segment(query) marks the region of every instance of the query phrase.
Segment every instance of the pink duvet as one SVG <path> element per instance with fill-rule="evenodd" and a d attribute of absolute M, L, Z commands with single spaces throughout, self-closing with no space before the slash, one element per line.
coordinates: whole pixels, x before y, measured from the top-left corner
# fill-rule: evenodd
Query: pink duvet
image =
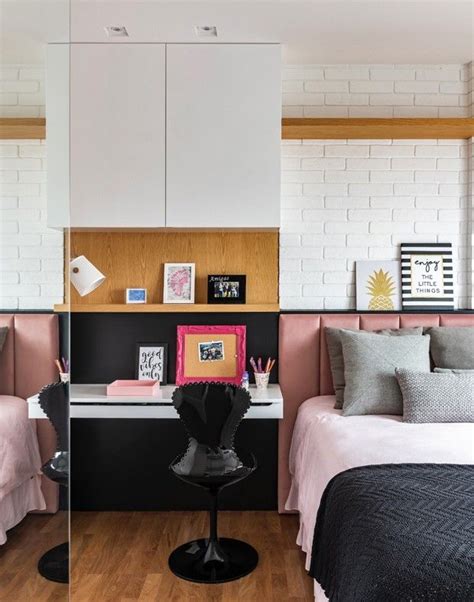
<path fill-rule="evenodd" d="M 300 407 L 293 434 L 290 456 L 291 489 L 286 505 L 287 510 L 297 510 L 300 514 L 300 529 L 297 542 L 307 554 L 307 566 L 309 564 L 316 515 L 325 486 L 336 474 L 353 467 L 373 464 L 394 463 L 449 463 L 470 464 L 474 462 L 474 425 L 461 423 L 441 424 L 410 424 L 401 422 L 401 417 L 381 415 L 343 417 L 340 410 L 334 410 L 334 396 L 323 396 L 307 400 Z"/>
<path fill-rule="evenodd" d="M 28 419 L 27 404 L 25 400 L 16 397 L 6 396 L 0 396 L 0 502 L 15 489 L 40 473 L 41 463 L 39 450 L 34 421 Z"/>

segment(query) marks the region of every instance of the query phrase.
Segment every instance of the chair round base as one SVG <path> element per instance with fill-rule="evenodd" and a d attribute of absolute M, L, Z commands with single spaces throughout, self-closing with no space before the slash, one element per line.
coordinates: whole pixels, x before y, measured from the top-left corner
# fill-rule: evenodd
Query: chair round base
<path fill-rule="evenodd" d="M 257 566 L 259 557 L 257 551 L 250 545 L 242 541 L 226 538 L 220 538 L 218 545 L 227 558 L 225 564 L 213 561 L 204 564 L 203 560 L 208 546 L 208 539 L 198 539 L 182 545 L 172 552 L 169 558 L 169 566 L 171 571 L 180 578 L 197 583 L 216 584 L 236 580 L 250 574 Z"/>
<path fill-rule="evenodd" d="M 46 552 L 40 559 L 38 563 L 38 572 L 46 579 L 60 583 L 69 583 L 69 544 L 66 542 L 55 547 Z"/>

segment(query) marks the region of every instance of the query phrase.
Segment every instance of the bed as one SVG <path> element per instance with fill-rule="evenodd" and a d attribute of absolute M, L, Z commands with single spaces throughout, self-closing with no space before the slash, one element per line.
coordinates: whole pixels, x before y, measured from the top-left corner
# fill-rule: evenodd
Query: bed
<path fill-rule="evenodd" d="M 40 474 L 41 465 L 54 453 L 56 439 L 53 429 L 47 421 L 28 420 L 27 398 L 55 379 L 54 359 L 58 357 L 59 338 L 57 316 L 46 314 L 0 314 L 0 326 L 8 326 L 8 334 L 0 358 L 0 480 L 0 546 L 6 542 L 8 530 L 20 522 L 29 511 L 56 512 L 58 507 L 58 486 Z"/>
<path fill-rule="evenodd" d="M 419 326 L 474 326 L 474 316 L 470 314 L 390 314 L 382 315 L 350 314 L 289 314 L 280 316 L 280 381 L 285 402 L 285 416 L 279 430 L 279 512 L 297 511 L 300 515 L 300 528 L 297 542 L 307 555 L 305 567 L 309 568 L 317 512 L 326 487 L 333 477 L 355 467 L 392 464 L 417 463 L 466 465 L 473 463 L 473 426 L 469 424 L 405 424 L 396 416 L 359 416 L 341 417 L 341 411 L 334 409 L 334 397 L 324 334 L 326 326 L 370 330 Z M 328 600 L 319 584 L 315 580 L 315 597 L 318 602 Z"/>

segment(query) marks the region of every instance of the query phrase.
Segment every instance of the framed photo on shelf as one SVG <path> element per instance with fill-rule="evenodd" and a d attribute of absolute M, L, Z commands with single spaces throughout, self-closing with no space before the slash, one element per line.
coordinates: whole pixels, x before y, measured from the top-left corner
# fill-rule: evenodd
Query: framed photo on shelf
<path fill-rule="evenodd" d="M 207 326 L 179 325 L 177 331 L 176 385 L 180 385 L 194 382 L 208 382 L 212 381 L 225 382 L 239 385 L 245 368 L 246 360 L 246 325 L 213 325 Z"/>
<path fill-rule="evenodd" d="M 246 275 L 208 275 L 208 304 L 245 304 L 246 300 Z"/>
<path fill-rule="evenodd" d="M 400 262 L 396 261 L 369 261 L 356 261 L 356 306 L 358 311 L 362 310 L 377 311 L 399 311 L 401 307 Z"/>
<path fill-rule="evenodd" d="M 452 244 L 448 243 L 401 243 L 401 250 L 402 305 L 404 310 L 411 309 L 426 309 L 439 310 L 454 309 L 454 290 Z"/>
<path fill-rule="evenodd" d="M 164 280 L 163 303 L 186 303 L 193 304 L 195 299 L 195 263 L 164 263 Z"/>
<path fill-rule="evenodd" d="M 126 288 L 125 301 L 128 304 L 147 304 L 147 288 Z"/>
<path fill-rule="evenodd" d="M 137 343 L 136 350 L 136 369 L 135 371 L 137 380 L 157 380 L 163 385 L 167 385 L 167 371 L 168 347 L 168 343 Z"/>

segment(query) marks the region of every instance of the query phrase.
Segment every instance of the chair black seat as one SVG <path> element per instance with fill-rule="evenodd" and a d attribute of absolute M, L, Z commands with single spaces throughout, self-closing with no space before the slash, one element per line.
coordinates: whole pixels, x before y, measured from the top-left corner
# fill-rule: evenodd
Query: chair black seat
<path fill-rule="evenodd" d="M 210 495 L 210 538 L 191 541 L 179 547 L 169 557 L 169 567 L 175 575 L 191 581 L 205 583 L 221 583 L 241 578 L 254 570 L 258 563 L 258 554 L 253 547 L 243 541 L 217 537 L 218 495 L 223 488 L 241 481 L 256 470 L 257 462 L 252 454 L 237 453 L 234 447 L 234 438 L 238 427 L 251 402 L 250 394 L 242 388 L 224 383 L 194 383 L 177 388 L 173 395 L 173 403 L 189 435 L 188 449 L 171 463 L 170 469 L 176 477 L 190 484 L 206 489 Z"/>

